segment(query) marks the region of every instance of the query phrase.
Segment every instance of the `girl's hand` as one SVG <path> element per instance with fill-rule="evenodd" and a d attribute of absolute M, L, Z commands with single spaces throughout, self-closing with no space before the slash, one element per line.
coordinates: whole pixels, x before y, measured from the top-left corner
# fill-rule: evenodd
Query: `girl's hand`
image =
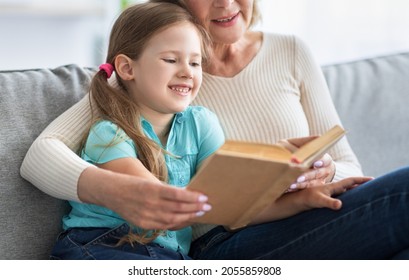
<path fill-rule="evenodd" d="M 342 204 L 341 200 L 332 197 L 342 194 L 347 191 L 373 179 L 373 177 L 350 177 L 340 181 L 332 183 L 323 184 L 319 186 L 312 188 L 308 188 L 301 191 L 296 194 L 300 196 L 301 202 L 304 206 L 306 210 L 316 208 L 327 208 L 337 210 L 341 208 Z"/>
<path fill-rule="evenodd" d="M 340 181 L 332 183 L 322 184 L 313 188 L 308 188 L 295 192 L 288 193 L 283 195 L 264 210 L 259 213 L 253 220 L 251 224 L 258 224 L 287 218 L 302 212 L 316 208 L 329 208 L 335 210 L 341 209 L 342 204 L 340 200 L 333 197 L 341 194 L 346 191 L 355 187 L 372 179 L 372 177 L 351 177 Z"/>

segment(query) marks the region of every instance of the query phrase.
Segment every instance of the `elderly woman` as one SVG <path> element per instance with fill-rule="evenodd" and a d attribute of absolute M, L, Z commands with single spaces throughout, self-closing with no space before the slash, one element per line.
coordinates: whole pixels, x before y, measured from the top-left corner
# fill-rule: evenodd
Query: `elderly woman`
<path fill-rule="evenodd" d="M 355 182 L 341 179 L 361 175 L 360 165 L 345 138 L 336 145 L 306 173 L 290 186 L 291 191 L 258 215 L 252 225 L 231 233 L 221 226 L 199 225 L 195 227 L 194 238 L 190 254 L 195 259 L 364 259 L 409 258 L 409 216 L 404 214 L 409 211 L 409 169 L 405 168 L 366 183 L 344 193 L 344 189 Z M 155 2 L 173 2 L 187 8 L 205 27 L 213 40 L 213 53 L 210 63 L 204 67 L 203 85 L 195 103 L 206 106 L 218 115 L 227 138 L 268 143 L 275 143 L 282 139 L 295 138 L 321 134 L 336 124 L 341 124 L 332 102 L 321 70 L 312 57 L 307 47 L 297 37 L 251 31 L 250 27 L 258 20 L 257 0 L 210 0 L 150 1 Z M 86 97 L 53 122 L 32 145 L 26 157 L 21 170 L 23 176 L 43 191 L 58 198 L 97 204 L 114 210 L 132 224 L 148 229 L 169 229 L 183 226 L 202 209 L 204 201 L 200 201 L 200 194 L 93 167 L 78 157 L 73 151 L 78 151 L 92 112 Z M 314 194 L 315 188 L 321 188 L 320 196 Z"/>

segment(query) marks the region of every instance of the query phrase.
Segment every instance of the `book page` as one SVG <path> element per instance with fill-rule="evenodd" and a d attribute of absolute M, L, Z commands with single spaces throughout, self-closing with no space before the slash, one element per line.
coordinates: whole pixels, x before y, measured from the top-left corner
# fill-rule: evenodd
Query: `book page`
<path fill-rule="evenodd" d="M 321 136 L 311 141 L 304 145 L 294 152 L 292 157 L 293 161 L 310 166 L 313 162 L 315 160 L 322 156 L 327 150 L 345 135 L 345 130 L 339 126 L 336 125 Z"/>
<path fill-rule="evenodd" d="M 278 161 L 287 162 L 291 159 L 292 153 L 285 148 L 279 145 L 271 145 L 256 143 L 245 142 L 228 140 L 217 152 L 218 153 L 228 154 L 233 155 L 238 155 L 251 158 L 261 158 L 273 160 Z"/>

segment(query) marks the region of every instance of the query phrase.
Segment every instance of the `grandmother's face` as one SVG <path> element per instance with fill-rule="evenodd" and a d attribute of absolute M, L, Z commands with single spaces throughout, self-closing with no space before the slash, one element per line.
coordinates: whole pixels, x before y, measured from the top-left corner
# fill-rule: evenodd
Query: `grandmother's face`
<path fill-rule="evenodd" d="M 210 34 L 214 43 L 231 44 L 236 42 L 242 37 L 248 29 L 252 17 L 254 0 L 185 0 L 186 5 L 190 8 L 191 12 L 202 22 Z"/>

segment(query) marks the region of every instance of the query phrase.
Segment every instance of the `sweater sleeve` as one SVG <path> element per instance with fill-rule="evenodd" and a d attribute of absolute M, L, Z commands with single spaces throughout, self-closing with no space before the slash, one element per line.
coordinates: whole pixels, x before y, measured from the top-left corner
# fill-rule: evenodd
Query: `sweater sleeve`
<path fill-rule="evenodd" d="M 46 193 L 57 198 L 75 201 L 80 201 L 77 191 L 77 186 L 78 180 L 82 172 L 88 167 L 93 166 L 82 159 L 76 154 L 80 147 L 83 138 L 89 127 L 91 116 L 91 110 L 89 105 L 88 94 L 85 97 L 53 121 L 49 125 L 38 137 L 33 143 L 29 149 L 24 159 L 20 170 L 21 176 Z"/>
<path fill-rule="evenodd" d="M 321 69 L 315 61 L 306 45 L 300 40 L 295 38 L 295 65 L 297 81 L 298 81 L 301 95 L 301 101 L 309 126 L 311 135 L 320 135 L 336 124 L 343 126 L 334 105 L 327 85 Z M 355 154 L 350 146 L 346 137 L 344 137 L 332 148 L 328 152 L 332 157 L 336 165 L 336 173 L 333 181 L 338 181 L 341 179 L 352 176 L 361 176 L 362 172 L 361 167 Z"/>

